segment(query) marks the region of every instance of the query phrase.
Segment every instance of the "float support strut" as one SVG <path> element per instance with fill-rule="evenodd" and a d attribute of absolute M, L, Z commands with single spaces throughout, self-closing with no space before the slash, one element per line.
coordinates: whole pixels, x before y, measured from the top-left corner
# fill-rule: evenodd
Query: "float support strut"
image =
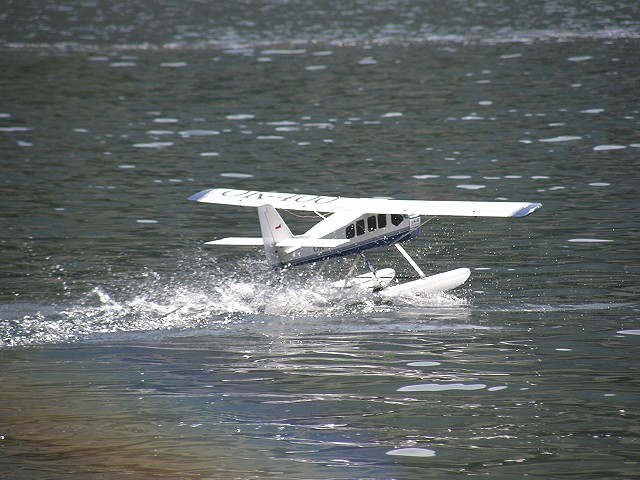
<path fill-rule="evenodd" d="M 394 245 L 403 256 L 414 269 L 418 274 L 420 278 L 425 278 L 426 276 L 424 272 L 421 269 L 406 251 L 400 244 L 396 243 Z"/>

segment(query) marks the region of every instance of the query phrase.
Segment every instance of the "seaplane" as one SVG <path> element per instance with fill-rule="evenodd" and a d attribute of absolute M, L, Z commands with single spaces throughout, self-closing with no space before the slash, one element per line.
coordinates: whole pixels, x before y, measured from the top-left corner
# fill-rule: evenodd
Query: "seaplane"
<path fill-rule="evenodd" d="M 525 217 L 541 208 L 541 203 L 494 201 L 495 202 L 406 200 L 382 198 L 355 198 L 294 193 L 265 192 L 224 188 L 211 188 L 189 196 L 189 200 L 207 203 L 257 208 L 261 237 L 229 237 L 206 242 L 207 245 L 236 246 L 263 246 L 268 264 L 274 269 L 282 269 L 341 257 L 355 256 L 345 279 L 331 283 L 334 287 L 343 289 L 352 288 L 369 289 L 384 298 L 391 298 L 404 292 L 439 293 L 453 289 L 463 284 L 469 277 L 471 272 L 467 267 L 427 276 L 401 244 L 419 235 L 423 224 L 422 217 L 451 216 L 484 217 Z M 396 272 L 391 268 L 376 269 L 363 253 L 369 250 L 393 245 L 417 273 L 417 279 L 403 283 L 393 282 Z M 304 234 L 294 235 L 277 210 L 312 212 L 320 220 Z M 370 271 L 357 276 L 356 267 L 363 260 Z"/>

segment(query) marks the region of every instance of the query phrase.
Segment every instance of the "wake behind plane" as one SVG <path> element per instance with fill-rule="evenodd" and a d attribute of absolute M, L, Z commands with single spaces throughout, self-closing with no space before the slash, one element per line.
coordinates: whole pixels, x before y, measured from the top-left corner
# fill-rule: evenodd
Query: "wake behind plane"
<path fill-rule="evenodd" d="M 204 190 L 191 196 L 190 201 L 257 208 L 261 232 L 261 237 L 229 237 L 207 242 L 208 245 L 263 246 L 270 267 L 277 269 L 324 261 L 334 258 L 354 255 L 354 261 L 345 279 L 335 283 L 336 287 L 343 288 L 354 287 L 372 289 L 384 297 L 390 297 L 405 291 L 418 291 L 424 293 L 436 293 L 452 289 L 464 283 L 470 276 L 469 268 L 460 268 L 428 277 L 400 244 L 420 235 L 421 216 L 519 217 L 525 217 L 542 207 L 540 203 L 512 202 L 439 201 L 382 199 L 378 198 L 357 198 L 216 188 Z M 363 254 L 366 250 L 393 245 L 415 270 L 419 278 L 413 281 L 391 285 L 396 272 L 390 268 L 376 270 Z M 277 210 L 313 211 L 320 220 L 304 234 L 294 235 Z M 370 272 L 354 277 L 357 264 L 362 258 L 367 263 Z"/>

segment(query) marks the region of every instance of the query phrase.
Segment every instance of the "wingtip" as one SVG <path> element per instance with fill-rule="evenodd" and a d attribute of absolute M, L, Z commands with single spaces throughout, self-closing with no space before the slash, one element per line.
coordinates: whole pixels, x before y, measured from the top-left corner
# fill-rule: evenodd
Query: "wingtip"
<path fill-rule="evenodd" d="M 516 217 L 523 217 L 528 215 L 538 210 L 542 207 L 542 203 L 531 203 L 526 205 L 516 212 L 513 216 Z"/>
<path fill-rule="evenodd" d="M 199 201 L 204 197 L 210 192 L 213 190 L 211 189 L 206 189 L 199 192 L 188 197 L 188 200 L 195 201 Z"/>

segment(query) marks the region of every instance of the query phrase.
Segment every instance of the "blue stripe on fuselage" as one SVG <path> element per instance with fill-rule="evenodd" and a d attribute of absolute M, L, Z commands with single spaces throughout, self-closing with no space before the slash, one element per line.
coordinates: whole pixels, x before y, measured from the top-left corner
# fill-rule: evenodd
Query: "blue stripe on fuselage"
<path fill-rule="evenodd" d="M 282 264 L 283 267 L 296 266 L 330 259 L 359 253 L 369 249 L 406 241 L 419 235 L 421 230 L 418 228 L 412 231 L 408 228 L 390 236 L 379 237 L 374 240 L 357 244 L 348 244 L 344 247 L 330 250 L 326 252 L 318 252 L 317 256 L 306 256 L 298 260 L 294 259 Z"/>

